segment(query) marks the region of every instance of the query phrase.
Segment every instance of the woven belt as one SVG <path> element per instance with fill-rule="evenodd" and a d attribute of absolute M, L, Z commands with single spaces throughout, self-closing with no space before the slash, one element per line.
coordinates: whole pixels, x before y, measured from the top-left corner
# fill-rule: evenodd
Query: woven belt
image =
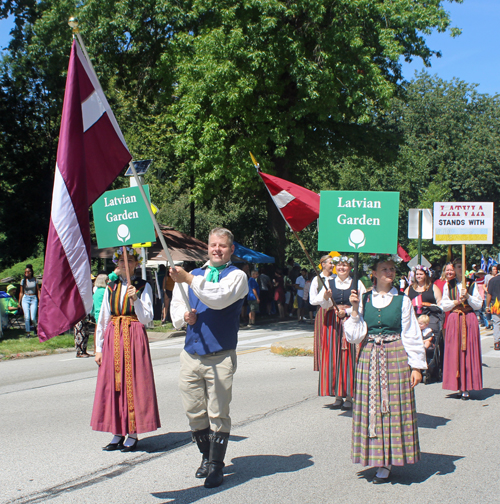
<path fill-rule="evenodd" d="M 369 438 L 377 438 L 376 429 L 376 376 L 378 365 L 380 366 L 380 377 L 381 395 L 382 399 L 381 404 L 381 413 L 386 414 L 390 412 L 389 403 L 388 388 L 387 367 L 385 349 L 385 343 L 396 341 L 401 339 L 401 334 L 395 334 L 385 335 L 379 334 L 368 334 L 368 342 L 373 342 L 373 344 L 370 355 L 369 384 Z"/>
<path fill-rule="evenodd" d="M 132 367 L 131 351 L 130 332 L 130 325 L 132 321 L 139 321 L 136 315 L 111 316 L 114 327 L 114 359 L 115 381 L 115 391 L 121 391 L 121 370 L 120 347 L 120 324 L 122 329 L 124 350 L 125 372 L 127 405 L 129 416 L 129 432 L 133 433 L 136 431 L 135 414 L 133 392 Z"/>

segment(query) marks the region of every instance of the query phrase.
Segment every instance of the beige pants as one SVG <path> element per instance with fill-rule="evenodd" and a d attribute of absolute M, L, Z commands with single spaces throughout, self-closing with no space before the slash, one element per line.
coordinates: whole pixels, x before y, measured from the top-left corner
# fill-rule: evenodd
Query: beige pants
<path fill-rule="evenodd" d="M 180 355 L 180 370 L 179 385 L 184 408 L 192 431 L 202 430 L 208 428 L 215 432 L 230 432 L 231 426 L 231 420 L 229 415 L 232 392 L 233 375 L 236 371 L 237 363 L 236 350 L 229 350 L 207 355 L 190 354 L 183 349 Z"/>

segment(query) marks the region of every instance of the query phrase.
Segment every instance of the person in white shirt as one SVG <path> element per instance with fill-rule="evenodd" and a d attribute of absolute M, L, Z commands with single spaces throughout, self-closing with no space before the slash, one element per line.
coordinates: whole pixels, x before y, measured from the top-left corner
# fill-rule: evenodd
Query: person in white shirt
<path fill-rule="evenodd" d="M 296 278 L 294 286 L 296 290 L 298 308 L 297 310 L 298 322 L 303 322 L 304 318 L 304 309 L 305 305 L 304 298 L 304 289 L 306 281 L 307 275 L 307 271 L 304 267 L 300 271 L 300 275 Z"/>
<path fill-rule="evenodd" d="M 319 358 L 318 362 L 319 378 L 319 385 L 318 392 L 320 396 L 330 396 L 335 397 L 335 402 L 329 407 L 336 409 L 351 410 L 356 362 L 356 347 L 346 342 L 343 327 L 352 310 L 349 298 L 353 285 L 353 280 L 350 275 L 353 259 L 344 256 L 336 257 L 324 256 L 322 264 L 323 271 L 322 276 L 328 288 L 324 288 L 322 284 L 318 287 L 318 277 L 312 280 L 310 292 L 310 304 L 319 306 L 315 328 L 319 334 Z M 365 293 L 364 285 L 358 280 L 357 292 Z M 335 278 L 331 275 L 334 263 L 336 263 L 337 274 Z"/>
<path fill-rule="evenodd" d="M 412 305 L 408 297 L 400 293 L 393 285 L 396 273 L 395 263 L 389 255 L 377 260 L 372 268 L 375 288 L 360 298 L 354 290 L 350 297 L 352 312 L 344 327 L 347 340 L 351 343 L 362 343 L 357 364 L 355 394 L 353 411 L 352 462 L 379 468 L 373 479 L 374 484 L 388 481 L 392 465 L 400 466 L 417 462 L 420 458 L 414 388 L 422 379 L 422 370 L 427 368 L 426 355 L 421 333 Z"/>

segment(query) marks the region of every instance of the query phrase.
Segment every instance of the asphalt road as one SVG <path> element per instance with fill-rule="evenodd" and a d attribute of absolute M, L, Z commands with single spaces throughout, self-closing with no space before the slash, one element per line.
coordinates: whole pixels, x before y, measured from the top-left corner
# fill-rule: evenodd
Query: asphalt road
<path fill-rule="evenodd" d="M 422 460 L 417 464 L 394 469 L 391 484 L 374 486 L 370 481 L 375 470 L 354 465 L 350 461 L 351 412 L 330 411 L 331 398 L 317 397 L 317 373 L 312 372 L 312 357 L 283 357 L 268 351 L 273 342 L 305 335 L 313 329 L 309 326 L 288 323 L 241 331 L 237 373 L 235 377 L 232 407 L 233 429 L 226 459 L 225 483 L 218 489 L 208 490 L 193 476 L 200 457 L 190 438 L 177 386 L 179 353 L 183 343 L 178 339 L 151 343 L 162 428 L 141 438 L 137 453 L 101 452 L 110 439 L 110 434 L 94 432 L 89 427 L 97 370 L 91 359 L 75 359 L 72 353 L 0 362 L 0 503 L 204 503 L 235 502 L 239 504 L 267 502 L 315 503 L 320 502 L 358 503 L 413 502 L 428 503 L 500 503 L 500 478 L 498 473 L 500 405 L 500 352 L 493 351 L 493 341 L 489 333 L 483 337 L 484 391 L 472 393 L 472 399 L 466 402 L 454 398 L 438 384 L 419 385 L 416 390 Z"/>

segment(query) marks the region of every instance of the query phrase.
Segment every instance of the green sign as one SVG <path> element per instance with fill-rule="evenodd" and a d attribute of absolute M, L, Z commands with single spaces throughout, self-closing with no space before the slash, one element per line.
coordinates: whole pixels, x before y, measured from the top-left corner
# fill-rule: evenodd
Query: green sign
<path fill-rule="evenodd" d="M 148 209 L 137 186 L 123 189 L 105 192 L 93 205 L 93 211 L 97 240 L 99 248 L 113 247 L 151 241 L 155 241 L 156 237 L 153 223 L 149 214 Z M 145 184 L 143 187 L 147 197 L 150 201 L 149 187 Z"/>
<path fill-rule="evenodd" d="M 398 220 L 399 212 L 399 192 L 357 191 L 320 191 L 320 206 L 318 250 L 328 251 L 332 250 L 346 252 L 377 253 L 395 254 L 397 250 Z"/>

